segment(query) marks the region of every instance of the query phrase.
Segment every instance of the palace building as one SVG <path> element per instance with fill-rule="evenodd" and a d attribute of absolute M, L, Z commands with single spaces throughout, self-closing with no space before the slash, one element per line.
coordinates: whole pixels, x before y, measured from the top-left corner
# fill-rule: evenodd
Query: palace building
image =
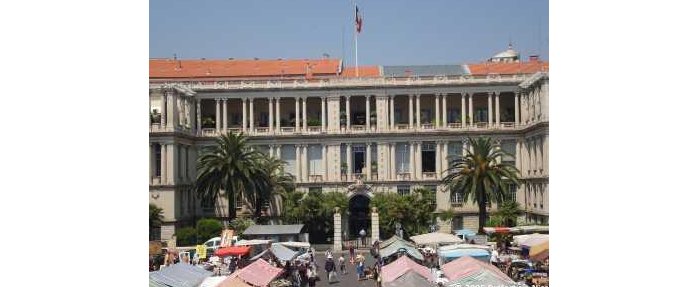
<path fill-rule="evenodd" d="M 514 163 L 521 172 L 522 185 L 509 191 L 526 212 L 520 220 L 532 223 L 548 223 L 548 101 L 548 64 L 533 56 L 524 61 L 510 48 L 482 62 L 471 64 L 402 66 L 362 66 L 357 69 L 344 66 L 341 59 L 216 60 L 150 59 L 150 120 L 150 202 L 164 209 L 165 225 L 160 229 L 161 240 L 171 239 L 177 227 L 192 223 L 193 218 L 210 217 L 227 218 L 227 201 L 223 197 L 214 202 L 200 204 L 191 188 L 196 176 L 196 159 L 201 147 L 213 144 L 216 137 L 225 131 L 249 135 L 251 146 L 287 162 L 286 171 L 296 176 L 298 190 L 344 191 L 350 199 L 351 215 L 342 219 L 345 232 L 354 233 L 363 227 L 370 233 L 368 203 L 375 192 L 394 192 L 407 195 L 418 186 L 436 190 L 436 211 L 453 209 L 457 215 L 449 222 L 438 222 L 440 229 L 445 232 L 463 227 L 477 229 L 477 206 L 469 202 L 462 203 L 463 194 L 452 193 L 439 182 L 447 168 L 449 155 L 462 155 L 467 148 L 466 137 L 490 136 L 498 147 L 510 153 L 513 157 L 500 159 Z M 278 214 L 278 205 L 271 203 L 270 214 Z M 238 212 L 245 212 L 244 203 L 239 203 Z"/>

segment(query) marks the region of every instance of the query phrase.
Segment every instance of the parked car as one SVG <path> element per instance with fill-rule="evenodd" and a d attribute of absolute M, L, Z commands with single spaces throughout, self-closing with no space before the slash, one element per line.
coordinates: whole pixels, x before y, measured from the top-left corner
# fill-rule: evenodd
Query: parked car
<path fill-rule="evenodd" d="M 215 237 L 208 240 L 203 244 L 206 247 L 207 251 L 207 255 L 210 256 L 218 249 L 220 248 L 221 242 L 221 237 Z"/>

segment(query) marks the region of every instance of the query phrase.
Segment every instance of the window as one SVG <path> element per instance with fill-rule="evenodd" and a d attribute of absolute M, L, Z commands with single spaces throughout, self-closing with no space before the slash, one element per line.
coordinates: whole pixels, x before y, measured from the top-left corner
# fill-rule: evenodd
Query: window
<path fill-rule="evenodd" d="M 451 192 L 450 201 L 452 203 L 462 203 L 464 198 L 464 194 L 461 192 Z"/>
<path fill-rule="evenodd" d="M 431 186 L 424 186 L 424 188 L 430 191 L 429 196 L 430 196 L 430 200 L 433 206 L 437 205 L 436 204 L 436 195 L 437 187 L 433 185 L 429 185 Z"/>
<path fill-rule="evenodd" d="M 397 144 L 396 147 L 396 161 L 398 161 L 397 166 L 398 170 L 396 171 L 399 173 L 405 173 L 409 172 L 409 162 L 410 158 L 409 153 L 409 146 L 406 144 Z"/>
<path fill-rule="evenodd" d="M 408 186 L 398 186 L 397 189 L 398 194 L 402 196 L 406 196 L 410 194 L 410 187 Z"/>
<path fill-rule="evenodd" d="M 213 198 L 208 200 L 206 199 L 201 199 L 202 207 L 203 212 L 208 213 L 213 212 L 215 205 L 215 198 Z"/>
<path fill-rule="evenodd" d="M 488 117 L 487 112 L 488 114 L 488 109 L 486 108 L 477 108 L 475 112 L 475 122 L 488 122 Z"/>
<path fill-rule="evenodd" d="M 161 150 L 161 146 L 160 144 L 156 144 L 154 145 L 155 151 L 155 176 L 157 177 L 161 177 L 161 167 L 162 157 Z"/>

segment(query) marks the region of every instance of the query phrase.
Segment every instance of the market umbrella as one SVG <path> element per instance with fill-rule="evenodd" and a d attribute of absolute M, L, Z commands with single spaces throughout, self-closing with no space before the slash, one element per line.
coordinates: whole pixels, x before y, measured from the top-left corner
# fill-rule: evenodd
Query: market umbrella
<path fill-rule="evenodd" d="M 455 233 L 456 235 L 463 236 L 473 236 L 477 233 L 469 229 L 463 228 L 464 229 L 456 230 Z"/>
<path fill-rule="evenodd" d="M 214 255 L 222 257 L 229 256 L 235 256 L 248 254 L 250 251 L 251 247 L 247 246 L 232 246 L 230 247 L 220 248 L 214 252 Z"/>
<path fill-rule="evenodd" d="M 547 240 L 544 242 L 530 247 L 529 252 L 529 257 L 531 260 L 538 261 L 542 261 L 548 258 L 549 242 Z"/>

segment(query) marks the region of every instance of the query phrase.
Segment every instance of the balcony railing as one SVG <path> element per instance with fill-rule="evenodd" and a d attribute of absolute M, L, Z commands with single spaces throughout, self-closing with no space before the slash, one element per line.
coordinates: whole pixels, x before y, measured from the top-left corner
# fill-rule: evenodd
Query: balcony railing
<path fill-rule="evenodd" d="M 365 131 L 365 126 L 363 125 L 352 125 L 351 127 L 351 131 L 357 131 L 362 132 L 360 131 Z"/>
<path fill-rule="evenodd" d="M 309 175 L 309 182 L 322 182 L 323 180 L 323 175 Z"/>
<path fill-rule="evenodd" d="M 421 125 L 422 129 L 429 130 L 434 129 L 434 125 L 432 124 L 423 124 Z"/>
<path fill-rule="evenodd" d="M 152 177 L 151 178 L 151 185 L 160 185 L 161 183 L 161 177 L 159 176 L 154 176 Z"/>
<path fill-rule="evenodd" d="M 398 173 L 397 175 L 397 179 L 400 180 L 410 180 L 411 178 L 411 174 L 408 172 L 404 172 L 406 173 Z"/>
<path fill-rule="evenodd" d="M 449 129 L 458 129 L 462 128 L 462 127 L 461 123 L 448 123 L 447 126 Z"/>
<path fill-rule="evenodd" d="M 242 128 L 228 128 L 228 132 L 231 133 L 240 133 L 242 132 Z"/>
<path fill-rule="evenodd" d="M 269 133 L 269 128 L 267 127 L 258 127 L 253 130 L 255 130 L 255 134 L 265 134 Z"/>
<path fill-rule="evenodd" d="M 322 127 L 320 126 L 308 126 L 307 128 L 307 132 L 310 133 L 316 134 L 321 133 L 322 129 Z"/>
<path fill-rule="evenodd" d="M 511 128 L 515 128 L 515 122 L 501 122 L 501 127 L 504 128 L 510 129 Z"/>
<path fill-rule="evenodd" d="M 214 128 L 203 128 L 202 130 L 202 134 L 203 136 L 214 137 L 218 135 L 218 131 Z"/>
<path fill-rule="evenodd" d="M 422 178 L 426 180 L 435 179 L 437 178 L 435 172 L 423 172 L 422 174 Z"/>
<path fill-rule="evenodd" d="M 281 127 L 281 134 L 293 134 L 295 131 L 295 127 Z"/>
<path fill-rule="evenodd" d="M 396 130 L 408 130 L 409 128 L 409 124 L 396 124 L 395 127 L 396 125 Z"/>
<path fill-rule="evenodd" d="M 479 129 L 484 129 L 488 127 L 488 122 L 476 122 L 478 123 L 474 123 L 475 127 Z"/>
<path fill-rule="evenodd" d="M 302 79 L 256 81 L 252 80 L 209 81 L 201 80 L 184 80 L 170 81 L 166 80 L 162 81 L 153 80 L 150 84 L 150 88 L 158 88 L 169 85 L 174 84 L 180 85 L 195 90 L 227 90 L 270 89 L 292 89 L 311 88 L 374 87 L 427 86 L 431 85 L 440 86 L 459 84 L 499 84 L 504 83 L 519 84 L 531 76 L 523 75 L 511 75 L 489 74 L 484 75 L 443 76 L 384 78 L 321 78 L 301 80 Z"/>

